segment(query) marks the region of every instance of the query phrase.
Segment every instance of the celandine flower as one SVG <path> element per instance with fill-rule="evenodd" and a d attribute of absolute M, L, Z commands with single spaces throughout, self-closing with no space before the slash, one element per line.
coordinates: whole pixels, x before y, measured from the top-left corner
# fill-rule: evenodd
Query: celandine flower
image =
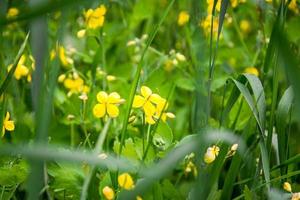
<path fill-rule="evenodd" d="M 291 186 L 289 182 L 284 182 L 283 186 L 284 190 L 286 190 L 288 192 L 292 192 L 292 190 Z"/>
<path fill-rule="evenodd" d="M 6 130 L 9 131 L 13 131 L 15 128 L 14 121 L 12 120 L 10 120 L 10 114 L 11 113 L 7 112 L 3 122 L 2 134 L 2 138 L 4 135 Z"/>
<path fill-rule="evenodd" d="M 125 173 L 124 173 L 118 176 L 118 183 L 120 187 L 124 189 L 129 190 L 134 188 L 134 182 L 131 176 L 129 175 L 131 174 Z"/>
<path fill-rule="evenodd" d="M 28 67 L 25 66 L 26 58 L 26 56 L 24 55 L 22 55 L 18 63 L 14 73 L 14 77 L 18 80 L 19 80 L 23 77 L 25 77 L 29 74 L 29 70 Z M 12 64 L 8 66 L 8 71 L 10 71 L 12 67 Z"/>
<path fill-rule="evenodd" d="M 154 124 L 156 122 L 155 120 L 159 119 L 160 115 L 163 121 L 166 121 L 167 117 L 171 118 L 175 118 L 174 114 L 169 112 L 165 112 L 168 106 L 167 100 L 161 97 L 157 94 L 153 93 L 151 89 L 146 86 L 142 86 L 141 89 L 141 95 L 135 95 L 132 108 L 142 108 L 145 114 L 145 119 L 146 123 L 150 124 Z"/>
<path fill-rule="evenodd" d="M 219 149 L 220 150 L 218 146 L 214 145 L 213 146 L 208 148 L 204 156 L 204 159 L 205 163 L 209 164 L 213 162 L 215 160 L 219 153 Z"/>
<path fill-rule="evenodd" d="M 100 6 L 94 10 L 92 9 L 88 9 L 85 13 L 85 19 L 87 28 L 92 29 L 96 29 L 103 26 L 105 18 L 106 11 L 106 7 L 103 5 Z"/>
<path fill-rule="evenodd" d="M 12 18 L 16 17 L 19 13 L 19 10 L 17 8 L 13 7 L 11 8 L 9 8 L 9 9 L 6 16 L 8 18 Z"/>
<path fill-rule="evenodd" d="M 253 67 L 249 67 L 245 69 L 245 73 L 252 74 L 256 76 L 259 76 L 259 72 L 257 68 Z"/>
<path fill-rule="evenodd" d="M 96 118 L 101 118 L 105 116 L 107 114 L 109 117 L 114 118 L 118 116 L 119 114 L 119 110 L 118 106 L 122 103 L 126 102 L 125 101 L 123 98 L 122 100 L 120 96 L 117 92 L 113 92 L 108 95 L 106 92 L 102 91 L 97 94 L 97 99 L 98 103 L 93 107 L 93 113 Z"/>

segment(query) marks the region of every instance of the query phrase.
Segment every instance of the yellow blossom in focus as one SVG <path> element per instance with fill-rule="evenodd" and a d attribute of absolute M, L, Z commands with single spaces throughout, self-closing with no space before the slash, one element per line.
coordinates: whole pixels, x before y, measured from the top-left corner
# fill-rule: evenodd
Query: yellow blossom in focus
<path fill-rule="evenodd" d="M 257 68 L 253 67 L 249 67 L 245 69 L 245 73 L 252 74 L 256 76 L 259 76 L 259 70 L 258 72 Z"/>
<path fill-rule="evenodd" d="M 189 12 L 183 11 L 181 11 L 178 16 L 178 18 L 177 22 L 179 26 L 183 26 L 184 25 L 187 23 L 188 23 L 190 16 L 188 13 Z"/>
<path fill-rule="evenodd" d="M 134 188 L 134 182 L 131 176 L 129 175 L 131 174 L 125 173 L 124 173 L 118 176 L 118 183 L 120 187 L 124 189 L 129 190 L 133 188 Z"/>
<path fill-rule="evenodd" d="M 126 100 L 122 99 L 121 99 L 120 95 L 116 92 L 113 92 L 108 95 L 106 92 L 102 91 L 97 94 L 97 99 L 98 103 L 93 107 L 93 113 L 96 118 L 103 118 L 107 113 L 109 117 L 114 118 L 118 116 L 119 114 L 119 110 L 118 105 L 124 102 Z"/>
<path fill-rule="evenodd" d="M 9 9 L 6 16 L 8 18 L 12 18 L 16 17 L 19 13 L 19 10 L 17 8 L 13 7 L 11 8 L 9 8 Z"/>
<path fill-rule="evenodd" d="M 88 28 L 92 29 L 96 29 L 103 26 L 105 18 L 106 11 L 106 7 L 103 5 L 102 5 L 94 10 L 92 9 L 88 9 L 85 13 L 85 19 L 87 27 Z"/>
<path fill-rule="evenodd" d="M 292 190 L 291 186 L 289 182 L 284 182 L 283 187 L 283 189 L 287 191 L 288 192 L 292 192 Z"/>
<path fill-rule="evenodd" d="M 4 136 L 5 132 L 5 130 L 9 131 L 13 131 L 15 128 L 14 121 L 10 120 L 10 114 L 11 113 L 7 112 L 3 122 L 2 134 L 2 138 Z"/>
<path fill-rule="evenodd" d="M 239 25 L 242 32 L 246 34 L 248 34 L 251 30 L 251 25 L 249 21 L 247 20 L 241 20 Z"/>
<path fill-rule="evenodd" d="M 115 196 L 115 194 L 113 190 L 113 189 L 108 186 L 105 186 L 102 190 L 102 192 L 106 200 L 113 200 Z"/>
<path fill-rule="evenodd" d="M 208 164 L 212 163 L 215 160 L 219 153 L 219 149 L 220 150 L 218 146 L 214 145 L 213 146 L 208 148 L 204 156 L 204 162 Z"/>

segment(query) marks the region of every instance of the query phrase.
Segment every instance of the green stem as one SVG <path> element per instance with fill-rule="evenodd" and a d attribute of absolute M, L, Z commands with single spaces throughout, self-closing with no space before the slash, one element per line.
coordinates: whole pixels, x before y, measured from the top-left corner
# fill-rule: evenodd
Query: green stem
<path fill-rule="evenodd" d="M 145 55 L 149 47 L 157 33 L 164 20 L 171 9 L 172 5 L 174 4 L 175 0 L 171 0 L 163 15 L 162 17 L 161 17 L 159 22 L 153 31 L 150 35 L 149 39 L 147 40 L 146 45 L 142 53 L 141 58 L 138 65 L 132 85 L 130 92 L 130 94 L 128 98 L 127 105 L 124 118 L 123 121 L 123 125 L 121 133 L 121 139 L 119 153 L 120 155 L 122 152 L 125 139 L 125 136 L 128 124 L 128 120 L 130 116 L 130 112 L 131 110 L 134 97 L 138 84 L 140 77 L 141 72 Z"/>
<path fill-rule="evenodd" d="M 103 129 L 98 137 L 98 138 L 94 151 L 95 154 L 100 154 L 102 151 L 104 142 L 108 132 L 109 127 L 111 122 L 111 118 L 109 118 L 105 124 Z M 96 168 L 97 167 L 93 166 L 88 174 L 85 179 L 84 182 L 82 189 L 81 198 L 79 199 L 83 200 L 86 200 L 88 195 L 88 190 L 90 182 L 96 170 Z"/>

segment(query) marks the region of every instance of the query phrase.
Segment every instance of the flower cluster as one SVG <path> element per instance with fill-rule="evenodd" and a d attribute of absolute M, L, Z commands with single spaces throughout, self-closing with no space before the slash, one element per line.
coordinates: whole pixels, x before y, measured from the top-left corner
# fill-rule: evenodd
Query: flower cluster
<path fill-rule="evenodd" d="M 123 100 L 117 92 L 113 92 L 109 94 L 103 91 L 102 91 L 97 94 L 97 99 L 98 103 L 93 107 L 93 113 L 96 118 L 101 118 L 107 115 L 112 118 L 114 118 L 118 116 L 119 114 L 119 110 L 118 105 L 119 105 L 125 102 L 124 98 Z"/>
<path fill-rule="evenodd" d="M 156 121 L 160 116 L 163 121 L 166 121 L 167 117 L 170 118 L 175 118 L 174 114 L 170 112 L 165 112 L 168 107 L 168 104 L 166 100 L 157 94 L 153 93 L 151 89 L 146 86 L 142 86 L 140 90 L 141 94 L 142 95 L 135 95 L 133 103 L 133 108 L 142 108 L 142 109 L 145 114 L 145 121 L 149 124 L 155 124 Z"/>

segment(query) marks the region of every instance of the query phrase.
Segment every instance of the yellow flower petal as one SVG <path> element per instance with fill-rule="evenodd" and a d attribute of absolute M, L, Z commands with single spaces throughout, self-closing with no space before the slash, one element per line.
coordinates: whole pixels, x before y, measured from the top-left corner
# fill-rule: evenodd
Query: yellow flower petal
<path fill-rule="evenodd" d="M 146 98 L 146 99 L 152 94 L 152 90 L 150 88 L 146 86 L 142 86 L 141 88 L 141 92 L 142 96 Z"/>
<path fill-rule="evenodd" d="M 212 148 L 209 147 L 206 152 L 204 156 L 204 162 L 208 164 L 212 163 L 216 158 L 216 156 L 212 149 Z"/>
<path fill-rule="evenodd" d="M 134 183 L 132 177 L 131 178 L 130 174 L 126 173 L 124 173 L 118 176 L 118 183 L 120 187 L 125 189 L 128 190 L 132 189 L 134 187 Z"/>
<path fill-rule="evenodd" d="M 106 199 L 107 200 L 113 200 L 115 196 L 115 194 L 112 188 L 111 188 L 107 186 L 105 186 L 102 190 L 102 192 L 104 196 Z"/>
<path fill-rule="evenodd" d="M 10 113 L 8 112 L 6 112 L 6 115 L 4 121 L 8 121 L 10 117 Z"/>
<path fill-rule="evenodd" d="M 119 94 L 117 92 L 113 92 L 109 94 L 107 102 L 110 103 L 114 104 L 119 103 L 121 99 Z"/>
<path fill-rule="evenodd" d="M 107 112 L 110 117 L 114 118 L 118 116 L 119 114 L 119 110 L 117 106 L 113 104 L 108 104 L 107 107 Z"/>
<path fill-rule="evenodd" d="M 146 114 L 145 119 L 146 123 L 147 123 L 151 125 L 155 124 L 156 121 L 154 120 L 152 116 L 147 116 Z"/>
<path fill-rule="evenodd" d="M 105 104 L 96 104 L 93 108 L 93 113 L 96 118 L 101 118 L 105 115 L 106 111 L 106 107 Z"/>
<path fill-rule="evenodd" d="M 150 101 L 156 104 L 159 104 L 161 102 L 162 98 L 157 94 L 152 94 L 149 99 Z"/>
<path fill-rule="evenodd" d="M 139 95 L 135 95 L 133 102 L 133 103 L 132 107 L 135 108 L 139 108 L 143 106 L 145 102 L 145 98 Z"/>
<path fill-rule="evenodd" d="M 106 92 L 102 91 L 98 93 L 97 94 L 97 99 L 99 103 L 106 103 L 108 98 L 108 96 Z"/>
<path fill-rule="evenodd" d="M 155 107 L 151 102 L 147 101 L 144 105 L 143 107 L 145 114 L 149 116 L 153 116 L 155 112 Z"/>
<path fill-rule="evenodd" d="M 4 125 L 5 129 L 9 131 L 13 131 L 15 129 L 14 122 L 15 121 L 4 121 Z"/>

